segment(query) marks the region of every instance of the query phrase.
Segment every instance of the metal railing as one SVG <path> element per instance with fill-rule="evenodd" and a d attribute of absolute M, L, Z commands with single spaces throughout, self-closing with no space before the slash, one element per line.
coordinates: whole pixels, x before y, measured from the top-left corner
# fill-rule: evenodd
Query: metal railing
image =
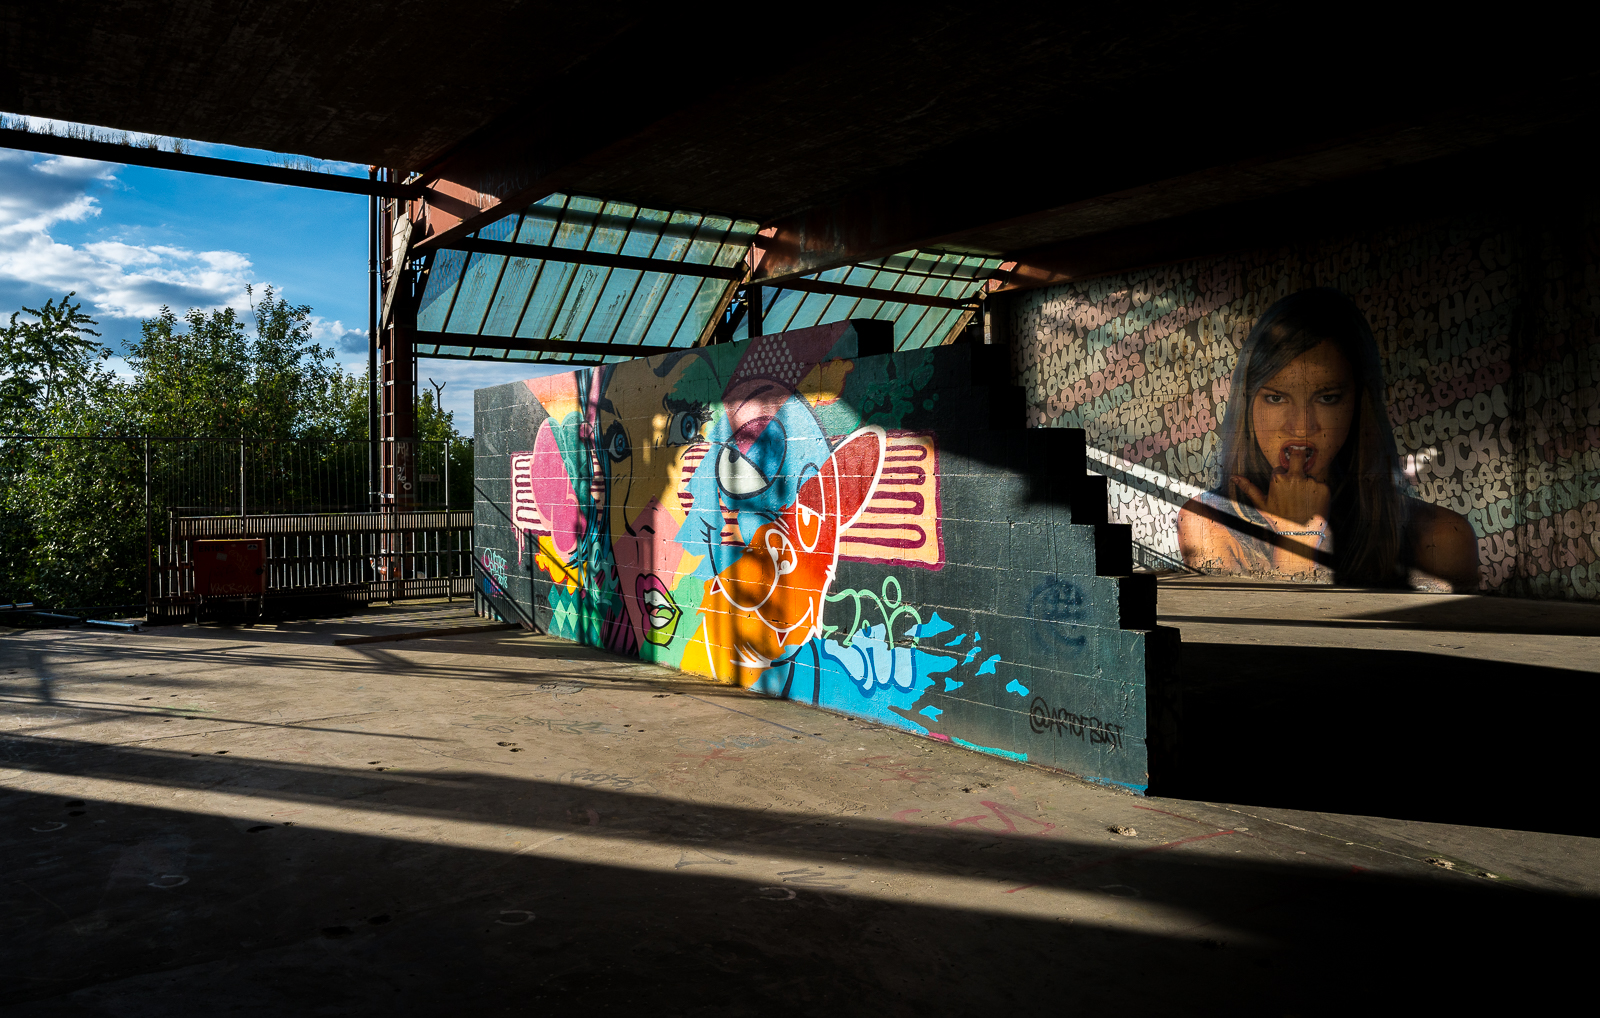
<path fill-rule="evenodd" d="M 263 602 L 291 597 L 332 596 L 353 603 L 425 597 L 470 595 L 473 590 L 472 511 L 395 511 L 376 513 L 312 514 L 168 518 L 166 540 L 154 549 L 151 607 L 152 621 L 173 620 L 195 614 L 208 599 L 196 586 L 195 560 L 199 541 L 254 538 L 264 543 Z"/>
<path fill-rule="evenodd" d="M 378 528 L 390 538 L 361 537 L 341 551 L 307 521 L 315 516 L 406 515 L 471 508 L 472 441 L 400 441 L 392 459 L 407 468 L 397 479 L 398 497 L 380 498 L 373 482 L 374 444 L 366 440 L 177 438 L 137 436 L 0 436 L 0 601 L 26 600 L 49 604 L 115 604 L 175 597 L 183 591 L 156 574 L 183 554 L 173 543 L 175 521 L 206 518 L 232 521 L 233 533 L 266 532 L 266 519 L 300 519 L 289 531 L 273 531 L 301 548 L 279 547 L 285 589 L 382 583 L 397 596 L 445 595 L 459 585 L 443 583 L 453 569 L 470 589 L 470 565 L 444 566 L 445 559 L 425 556 L 455 551 L 461 537 L 428 536 L 407 527 Z M 348 535 L 377 533 L 370 525 L 344 520 L 335 529 Z M 333 569 L 329 556 L 343 556 L 345 573 Z"/>

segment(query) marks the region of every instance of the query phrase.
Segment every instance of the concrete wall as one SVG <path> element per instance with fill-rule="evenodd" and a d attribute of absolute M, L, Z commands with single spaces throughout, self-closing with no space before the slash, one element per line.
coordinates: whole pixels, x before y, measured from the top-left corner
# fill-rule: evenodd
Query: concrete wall
<path fill-rule="evenodd" d="M 1023 429 L 1022 404 L 1003 351 L 966 345 L 890 355 L 880 323 L 847 322 L 480 390 L 476 396 L 477 543 L 483 600 L 495 612 L 573 640 L 987 752 L 1141 790 L 1150 783 L 1152 718 L 1173 727 L 1155 682 L 1168 671 L 1176 633 L 1155 630 L 1155 588 L 1150 576 L 1131 576 L 1130 530 L 1107 522 L 1105 481 L 1086 474 L 1082 431 Z"/>
<path fill-rule="evenodd" d="M 1600 355 L 1595 324 L 1600 308 L 1600 239 L 1595 216 L 1579 207 L 1541 225 L 1512 217 L 1448 218 L 1356 233 L 1319 243 L 1187 262 L 1020 293 L 1011 298 L 1007 317 L 1017 373 L 1026 390 L 1030 427 L 1086 428 L 1093 468 L 1110 478 L 1110 518 L 1132 525 L 1138 559 L 1152 567 L 1179 565 L 1178 514 L 1187 499 L 1221 486 L 1217 454 L 1222 423 L 1238 409 L 1230 388 L 1240 348 L 1258 316 L 1278 298 L 1310 286 L 1335 287 L 1355 299 L 1374 331 L 1387 388 L 1383 394 L 1408 496 L 1464 518 L 1477 545 L 1477 581 L 1457 588 L 1539 598 L 1600 599 Z M 1246 571 L 1190 561 L 1211 571 Z"/>

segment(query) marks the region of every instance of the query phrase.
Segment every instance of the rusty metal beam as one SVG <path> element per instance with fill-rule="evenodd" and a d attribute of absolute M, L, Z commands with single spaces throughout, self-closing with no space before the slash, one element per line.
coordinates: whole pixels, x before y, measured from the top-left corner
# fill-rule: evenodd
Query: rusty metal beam
<path fill-rule="evenodd" d="M 750 284 L 787 286 L 797 278 L 849 264 L 873 260 L 917 248 L 931 247 L 945 236 L 1017 214 L 1022 208 L 1000 208 L 998 195 L 978 195 L 964 201 L 908 181 L 904 186 L 874 188 L 846 196 L 831 205 L 816 207 L 767 225 L 753 243 Z"/>
<path fill-rule="evenodd" d="M 441 249 L 529 258 L 550 261 L 730 280 L 741 280 L 747 270 L 743 264 L 727 267 L 573 249 L 471 238 L 461 238 L 443 245 Z"/>
<path fill-rule="evenodd" d="M 409 333 L 414 344 L 541 352 L 640 357 L 663 353 L 679 348 L 663 346 L 626 345 L 550 339 L 517 338 L 443 332 L 419 332 Z"/>
<path fill-rule="evenodd" d="M 424 192 L 420 186 L 215 158 L 102 141 L 64 137 L 15 129 L 0 129 L 0 147 L 185 172 L 362 195 L 397 198 L 420 198 Z"/>
<path fill-rule="evenodd" d="M 587 367 L 600 367 L 612 362 L 590 359 L 557 361 L 537 359 L 530 360 L 480 356 L 475 354 L 462 354 L 435 353 L 423 355 L 429 360 L 462 360 L 483 363 L 521 364 L 536 365 L 557 365 L 568 368 L 577 369 Z"/>
<path fill-rule="evenodd" d="M 412 243 L 414 253 L 445 247 L 632 154 L 659 136 L 708 116 L 717 99 L 731 98 L 733 86 L 709 90 L 680 81 L 662 90 L 660 80 L 624 80 L 614 75 L 608 90 L 578 89 L 569 93 L 551 92 L 535 104 L 505 117 L 473 135 L 432 166 L 424 168 L 418 182 L 425 191 L 410 211 L 419 226 Z M 638 95 L 652 94 L 652 102 L 638 102 Z M 632 66 L 625 60 L 614 67 L 625 70 Z"/>

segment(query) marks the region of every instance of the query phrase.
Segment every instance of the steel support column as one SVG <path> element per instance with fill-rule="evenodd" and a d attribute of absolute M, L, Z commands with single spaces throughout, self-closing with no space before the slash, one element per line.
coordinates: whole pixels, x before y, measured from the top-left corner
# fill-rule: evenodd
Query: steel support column
<path fill-rule="evenodd" d="M 378 445 L 379 509 L 394 518 L 412 508 L 415 500 L 417 367 L 414 323 L 409 288 L 406 284 L 408 234 L 397 238 L 395 227 L 396 217 L 408 214 L 405 206 L 397 200 L 382 201 L 377 241 L 387 296 L 377 332 Z M 405 578 L 407 533 L 386 528 L 378 537 L 375 580 L 388 581 L 391 597 Z"/>
<path fill-rule="evenodd" d="M 401 510 L 409 508 L 414 496 L 414 466 L 416 371 L 416 359 L 413 330 L 392 326 L 381 331 L 379 337 L 379 382 L 381 397 L 380 436 L 381 477 L 380 494 L 382 508 Z"/>

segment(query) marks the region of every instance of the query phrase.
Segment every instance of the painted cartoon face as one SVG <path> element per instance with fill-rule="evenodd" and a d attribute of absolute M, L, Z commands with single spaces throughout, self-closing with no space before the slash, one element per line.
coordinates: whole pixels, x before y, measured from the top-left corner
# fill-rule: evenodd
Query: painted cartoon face
<path fill-rule="evenodd" d="M 816 633 L 838 557 L 838 537 L 860 514 L 874 488 L 887 443 L 881 428 L 863 427 L 832 448 L 804 400 L 772 382 L 757 379 L 728 393 L 726 415 L 712 429 L 710 450 L 689 485 L 695 504 L 684 529 L 683 541 L 709 557 L 715 572 L 702 603 L 702 624 L 685 659 L 685 667 L 748 686 L 788 648 L 802 644 Z"/>
<path fill-rule="evenodd" d="M 1354 419 L 1358 396 L 1352 367 L 1333 342 L 1323 342 L 1295 359 L 1265 383 L 1251 401 L 1252 430 L 1261 453 L 1274 469 L 1289 469 L 1291 451 L 1304 450 L 1306 475 L 1326 484 L 1332 464 L 1347 439 Z"/>
<path fill-rule="evenodd" d="M 697 366 L 698 357 L 691 355 L 677 360 L 659 377 L 653 362 L 640 360 L 619 364 L 609 374 L 598 404 L 596 448 L 608 474 L 606 520 L 620 592 L 637 644 L 669 645 L 684 614 L 671 593 L 678 581 L 684 550 L 677 540 L 685 512 L 679 498 L 686 452 L 702 440 L 709 413 L 706 404 L 674 395 L 680 380 Z"/>

